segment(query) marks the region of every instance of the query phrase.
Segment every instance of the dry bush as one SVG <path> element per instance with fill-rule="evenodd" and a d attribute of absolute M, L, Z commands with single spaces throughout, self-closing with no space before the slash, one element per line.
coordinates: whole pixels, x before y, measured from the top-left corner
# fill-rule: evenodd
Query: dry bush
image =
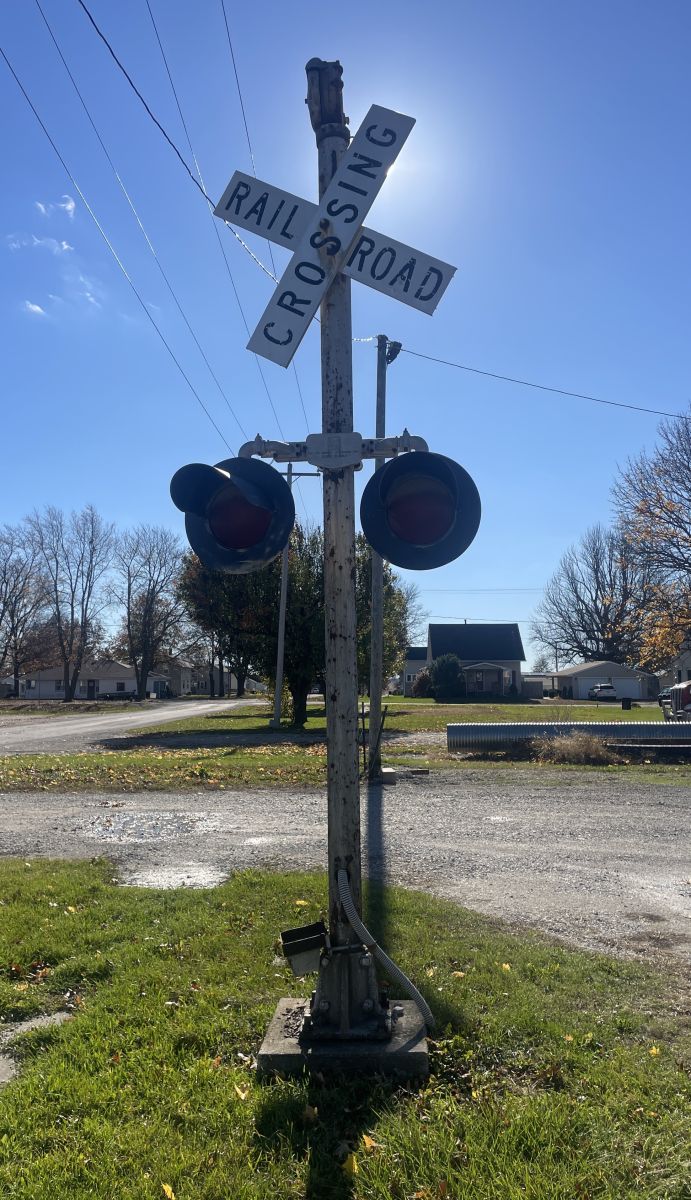
<path fill-rule="evenodd" d="M 615 753 L 608 749 L 601 739 L 589 733 L 575 730 L 568 734 L 554 737 L 544 736 L 534 739 L 533 748 L 538 761 L 549 763 L 566 764 L 609 765 L 622 761 Z"/>

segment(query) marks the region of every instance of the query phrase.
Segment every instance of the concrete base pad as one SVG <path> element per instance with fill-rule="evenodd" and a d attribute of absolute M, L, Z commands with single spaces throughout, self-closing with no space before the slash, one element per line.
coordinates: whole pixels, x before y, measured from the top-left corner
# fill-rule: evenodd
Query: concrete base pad
<path fill-rule="evenodd" d="M 312 1041 L 302 1035 L 303 1015 L 309 1011 L 309 1000 L 282 998 L 279 1002 L 259 1052 L 257 1062 L 258 1074 L 299 1074 L 303 1072 L 341 1072 L 349 1074 L 382 1074 L 405 1078 L 426 1077 L 429 1073 L 426 1027 L 416 1005 L 411 1001 L 391 1001 L 403 1009 L 403 1014 L 395 1024 L 391 1039 L 385 1042 L 367 1041 Z"/>
<path fill-rule="evenodd" d="M 397 774 L 395 768 L 386 767 L 382 767 L 382 772 L 381 770 L 382 777 L 381 781 L 382 785 L 389 785 L 396 784 L 397 780 Z"/>

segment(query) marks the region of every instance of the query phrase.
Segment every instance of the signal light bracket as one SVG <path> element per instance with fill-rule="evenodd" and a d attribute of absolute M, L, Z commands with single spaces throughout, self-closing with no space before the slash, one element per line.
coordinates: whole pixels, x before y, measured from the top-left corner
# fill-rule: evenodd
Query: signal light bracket
<path fill-rule="evenodd" d="M 393 458 L 402 453 L 428 450 L 427 442 L 421 437 L 411 434 L 405 428 L 401 436 L 365 439 L 358 432 L 310 434 L 304 441 L 281 442 L 265 440 L 259 435 L 252 441 L 246 443 L 239 449 L 239 457 L 253 457 L 271 458 L 277 462 L 288 462 L 305 461 L 323 471 L 339 470 L 347 466 L 360 467 L 364 459 Z"/>

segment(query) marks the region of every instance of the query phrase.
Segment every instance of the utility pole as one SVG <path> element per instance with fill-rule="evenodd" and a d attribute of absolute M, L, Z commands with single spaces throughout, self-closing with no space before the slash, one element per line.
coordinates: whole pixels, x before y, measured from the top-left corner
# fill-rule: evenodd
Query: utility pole
<path fill-rule="evenodd" d="M 371 554 L 371 615 L 370 670 L 369 743 L 369 778 L 371 782 L 381 781 L 381 715 L 383 680 L 383 559 L 373 548 Z M 401 349 L 401 343 L 389 341 L 386 335 L 380 334 L 377 339 L 376 411 L 375 426 L 375 437 L 385 438 L 386 412 L 386 381 L 387 367 L 397 356 Z M 385 457 L 377 457 L 374 461 L 375 472 L 385 465 Z"/>
<path fill-rule="evenodd" d="M 329 926 L 333 946 L 356 944 L 357 939 L 342 907 L 338 887 L 338 870 L 347 870 L 351 894 L 357 910 L 361 912 L 361 872 L 359 770 L 357 732 L 358 701 L 356 644 L 354 466 L 323 471 L 327 762 Z M 352 339 L 350 279 L 340 272 L 331 284 L 321 304 L 322 433 L 345 434 L 353 432 Z M 324 194 L 351 139 L 343 108 L 341 63 L 312 59 L 307 63 L 308 109 L 318 146 L 319 198 Z M 328 968 L 320 969 L 318 991 L 322 1012 L 338 1012 L 341 1028 L 350 1023 L 348 1013 L 361 1013 L 369 992 L 364 970 L 358 972 L 354 954 L 336 954 Z"/>
<path fill-rule="evenodd" d="M 278 635 L 276 674 L 273 716 L 269 723 L 269 728 L 280 729 L 281 725 L 281 708 L 284 666 L 285 634 L 287 599 L 289 556 L 289 543 L 286 543 L 282 553 Z M 287 468 L 286 480 L 288 485 L 292 490 L 293 465 L 289 462 Z"/>

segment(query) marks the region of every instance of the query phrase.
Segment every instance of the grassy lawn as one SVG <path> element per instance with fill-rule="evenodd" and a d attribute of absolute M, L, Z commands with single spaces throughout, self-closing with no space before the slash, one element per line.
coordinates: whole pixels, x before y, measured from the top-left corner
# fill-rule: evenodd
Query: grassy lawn
<path fill-rule="evenodd" d="M 0 792 L 85 790 L 122 792 L 240 788 L 326 786 L 326 745 L 320 740 L 312 744 L 281 742 L 271 745 L 185 749 L 160 748 L 62 754 L 13 755 L 0 758 Z M 469 756 L 462 759 L 448 753 L 442 744 L 438 747 L 415 743 L 414 736 L 409 743 L 384 746 L 383 764 L 404 770 L 455 771 L 461 779 L 466 770 L 529 768 L 538 771 L 578 771 L 625 774 L 627 779 L 686 786 L 691 783 L 691 770 L 688 765 L 636 763 L 608 767 L 588 766 L 555 766 L 524 760 L 517 763 L 505 753 Z"/>
<path fill-rule="evenodd" d="M 369 903 L 387 924 L 386 948 L 421 987 L 439 1020 L 431 1050 L 431 1079 L 420 1087 L 374 1079 L 256 1080 L 252 1062 L 278 997 L 307 994 L 312 981 L 296 982 L 276 953 L 278 930 L 323 914 L 325 883 L 323 876 L 240 874 L 212 892 L 144 890 L 114 887 L 107 864 L 0 863 L 0 1015 L 9 1020 L 69 1006 L 75 1018 L 61 1026 L 24 1034 L 17 1045 L 22 1073 L 0 1093 L 0 1194 L 10 1200 L 260 1200 L 347 1200 L 573 1200 L 577 1198 L 683 1200 L 689 1197 L 691 1089 L 684 1069 L 691 1047 L 677 1011 L 677 986 L 668 974 L 510 934 L 495 923 L 452 905 L 400 890 L 373 893 Z"/>
<path fill-rule="evenodd" d="M 557 721 L 662 721 L 662 712 L 657 705 L 634 708 L 626 713 L 620 706 L 571 703 L 567 702 L 536 704 L 485 703 L 481 704 L 436 704 L 427 700 L 411 700 L 400 697 L 386 697 L 384 702 L 388 708 L 385 729 L 389 732 L 444 732 L 448 723 L 473 722 Z M 163 724 L 146 731 L 165 734 L 178 733 L 200 734 L 265 732 L 273 710 L 268 707 L 214 713 Z M 323 704 L 308 706 L 307 732 L 325 733 L 326 722 Z"/>

